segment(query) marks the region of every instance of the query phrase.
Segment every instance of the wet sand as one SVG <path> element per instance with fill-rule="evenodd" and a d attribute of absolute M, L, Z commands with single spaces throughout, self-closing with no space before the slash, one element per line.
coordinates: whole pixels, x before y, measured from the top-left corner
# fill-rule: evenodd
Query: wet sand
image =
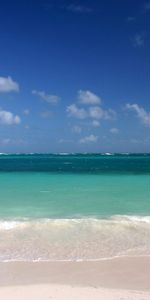
<path fill-rule="evenodd" d="M 150 257 L 128 257 L 92 262 L 16 262 L 0 263 L 0 299 L 13 300 L 25 299 L 32 300 L 63 299 L 67 300 L 72 299 L 76 299 L 80 300 L 87 299 L 119 300 L 128 299 L 146 300 L 150 299 Z"/>

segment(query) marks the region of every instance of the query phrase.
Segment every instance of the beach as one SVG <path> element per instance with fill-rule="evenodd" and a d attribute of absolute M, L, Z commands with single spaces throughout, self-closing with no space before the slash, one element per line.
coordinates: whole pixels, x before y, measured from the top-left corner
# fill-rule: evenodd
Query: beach
<path fill-rule="evenodd" d="M 141 300 L 146 300 L 150 299 L 150 286 L 149 282 L 150 274 L 150 257 L 125 257 L 123 258 L 119 258 L 94 262 L 40 262 L 32 263 L 22 262 L 0 263 L 0 299 L 11 300 L 9 299 L 17 300 L 21 299 L 38 300 L 56 299 L 57 300 L 81 299 L 82 300 L 87 299 L 122 300 L 120 299 Z"/>
<path fill-rule="evenodd" d="M 85 299 L 120 300 L 124 299 L 133 300 L 144 300 L 150 299 L 150 194 L 150 155 L 117 154 L 112 155 L 104 154 L 15 154 L 5 155 L 1 154 L 0 159 L 0 187 L 1 191 L 0 212 L 0 299 L 11 300 L 42 300 L 53 299 L 60 300 Z"/>
<path fill-rule="evenodd" d="M 0 177 L 0 300 L 150 300 L 150 82 L 150 0 L 125 1 L 103 0 L 5 0 L 0 2 Z"/>

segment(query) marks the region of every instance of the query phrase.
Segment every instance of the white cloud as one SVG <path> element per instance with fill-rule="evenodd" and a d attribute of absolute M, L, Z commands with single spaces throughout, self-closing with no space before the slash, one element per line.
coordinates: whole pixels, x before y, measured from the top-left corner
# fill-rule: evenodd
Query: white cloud
<path fill-rule="evenodd" d="M 104 119 L 107 120 L 115 120 L 117 115 L 115 111 L 112 109 L 107 109 L 109 110 L 104 110 Z"/>
<path fill-rule="evenodd" d="M 45 111 L 41 112 L 41 117 L 44 118 L 51 118 L 52 116 L 52 112 L 50 111 Z"/>
<path fill-rule="evenodd" d="M 106 110 L 104 110 L 100 107 L 98 106 L 94 106 L 90 107 L 87 109 L 83 108 L 79 108 L 76 104 L 71 104 L 71 105 L 67 107 L 66 111 L 68 112 L 69 116 L 75 117 L 79 119 L 83 119 L 90 118 L 101 120 L 99 119 L 110 120 L 114 120 L 116 117 L 116 113 L 115 111 L 110 109 Z"/>
<path fill-rule="evenodd" d="M 40 98 L 48 103 L 53 104 L 57 104 L 60 100 L 62 98 L 58 97 L 60 96 L 47 94 L 43 91 L 40 91 L 34 90 L 33 89 L 32 94 L 40 97 Z"/>
<path fill-rule="evenodd" d="M 30 127 L 27 123 L 25 126 L 25 129 L 30 129 Z"/>
<path fill-rule="evenodd" d="M 19 84 L 17 82 L 13 81 L 13 79 L 9 76 L 7 77 L 0 77 L 0 92 L 9 92 L 13 91 L 18 92 L 19 90 Z"/>
<path fill-rule="evenodd" d="M 78 93 L 78 104 L 74 103 L 68 106 L 66 110 L 69 116 L 84 120 L 85 119 L 95 119 L 92 121 L 92 125 L 95 127 L 99 127 L 100 125 L 99 119 L 100 120 L 115 120 L 116 118 L 116 113 L 114 110 L 110 109 L 105 110 L 100 106 L 101 102 L 101 98 L 95 94 L 88 90 L 79 90 Z M 79 106 L 82 104 L 83 105 L 87 105 L 87 107 L 83 107 Z"/>
<path fill-rule="evenodd" d="M 8 111 L 0 110 L 0 123 L 3 124 L 7 125 L 11 125 L 15 124 L 18 125 L 21 121 L 20 117 L 18 115 L 14 115 L 13 113 Z"/>
<path fill-rule="evenodd" d="M 93 127 L 99 127 L 100 126 L 100 122 L 97 120 L 93 120 L 92 123 Z"/>
<path fill-rule="evenodd" d="M 59 139 L 58 143 L 64 143 L 65 141 L 65 139 Z"/>
<path fill-rule="evenodd" d="M 150 9 L 150 2 L 148 2 L 144 4 L 144 9 L 145 11 L 149 11 Z"/>
<path fill-rule="evenodd" d="M 58 143 L 62 144 L 63 143 L 71 143 L 75 142 L 71 139 L 66 139 L 60 138 L 62 139 L 59 139 Z"/>
<path fill-rule="evenodd" d="M 71 104 L 73 105 L 68 106 L 66 111 L 68 112 L 69 116 L 71 116 L 75 117 L 79 119 L 84 119 L 88 117 L 88 115 L 87 111 L 83 108 L 78 108 L 76 104 Z"/>
<path fill-rule="evenodd" d="M 22 139 L 15 139 L 5 138 L 1 140 L 0 139 L 0 144 L 6 146 L 4 145 L 13 144 L 11 145 L 16 144 L 14 145 L 19 144 L 26 144 L 26 141 Z"/>
<path fill-rule="evenodd" d="M 95 94 L 88 90 L 85 91 L 81 90 L 79 91 L 78 92 L 78 96 L 79 102 L 83 104 L 92 105 L 101 104 L 101 98 Z"/>
<path fill-rule="evenodd" d="M 130 139 L 130 141 L 131 143 L 136 144 L 137 144 L 142 142 L 144 142 L 137 139 L 134 138 Z"/>
<path fill-rule="evenodd" d="M 97 106 L 93 106 L 95 107 L 90 107 L 89 110 L 89 115 L 91 118 L 98 119 L 102 119 L 104 115 L 104 112 L 102 108 Z"/>
<path fill-rule="evenodd" d="M 148 112 L 142 107 L 141 107 L 137 104 L 126 104 L 126 109 L 132 110 L 135 111 L 139 119 L 140 119 L 142 123 L 146 125 L 150 125 L 150 112 Z"/>
<path fill-rule="evenodd" d="M 139 47 L 139 48 L 143 46 L 144 46 L 144 40 L 143 35 L 139 34 L 136 34 L 133 39 L 132 42 L 133 40 L 133 46 L 135 47 Z"/>
<path fill-rule="evenodd" d="M 114 110 L 110 109 L 106 110 L 103 110 L 101 107 L 95 106 L 94 107 L 90 107 L 89 110 L 89 116 L 92 118 L 97 119 L 101 120 L 99 119 L 110 120 L 114 120 L 116 118 L 116 114 Z"/>
<path fill-rule="evenodd" d="M 127 22 L 132 22 L 136 20 L 135 17 L 128 16 L 130 17 L 127 18 Z"/>
<path fill-rule="evenodd" d="M 88 143 L 96 143 L 98 139 L 98 136 L 96 136 L 92 134 L 91 135 L 84 137 L 79 140 L 79 143 L 85 144 Z"/>
<path fill-rule="evenodd" d="M 78 133 L 81 133 L 82 129 L 80 126 L 76 125 L 72 128 L 73 132 L 80 134 Z"/>
<path fill-rule="evenodd" d="M 92 11 L 93 10 L 89 7 L 81 5 L 71 4 L 67 6 L 66 9 L 75 13 L 91 13 Z"/>
<path fill-rule="evenodd" d="M 1 144 L 6 145 L 10 143 L 11 141 L 11 139 L 10 138 L 6 138 L 1 140 Z"/>
<path fill-rule="evenodd" d="M 31 112 L 27 109 L 26 109 L 23 111 L 24 115 L 29 115 L 30 113 Z"/>
<path fill-rule="evenodd" d="M 110 131 L 112 134 L 118 134 L 119 133 L 119 129 L 114 127 L 115 128 L 111 128 Z"/>

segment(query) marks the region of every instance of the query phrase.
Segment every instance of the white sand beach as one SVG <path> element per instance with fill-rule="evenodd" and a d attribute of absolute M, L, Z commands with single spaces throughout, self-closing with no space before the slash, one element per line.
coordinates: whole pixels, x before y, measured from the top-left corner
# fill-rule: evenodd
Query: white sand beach
<path fill-rule="evenodd" d="M 44 284 L 40 285 L 18 286 L 4 287 L 0 288 L 0 298 L 7 300 L 34 300 L 47 300 L 51 299 L 56 300 L 77 300 L 75 299 L 82 300 L 124 300 L 128 299 L 129 300 L 150 300 L 150 293 L 133 291 L 120 290 L 116 289 L 109 289 L 89 287 L 73 287 L 65 285 L 53 285 L 49 284 L 45 285 Z"/>
<path fill-rule="evenodd" d="M 105 300 L 146 300 L 150 299 L 150 257 L 126 257 L 94 262 L 38 262 L 34 263 L 18 262 L 0 263 L 0 299 L 10 300 L 46 300 L 50 299 L 63 300 L 77 299 L 82 300 L 100 299 Z"/>

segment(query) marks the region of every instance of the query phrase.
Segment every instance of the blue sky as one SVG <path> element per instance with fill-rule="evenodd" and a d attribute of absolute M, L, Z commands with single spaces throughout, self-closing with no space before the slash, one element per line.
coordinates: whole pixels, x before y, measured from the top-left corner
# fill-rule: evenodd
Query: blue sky
<path fill-rule="evenodd" d="M 150 1 L 109 0 L 105 1 L 91 0 L 87 1 L 76 0 L 5 0 L 0 3 L 0 83 L 0 152 L 150 152 L 150 19 Z"/>

